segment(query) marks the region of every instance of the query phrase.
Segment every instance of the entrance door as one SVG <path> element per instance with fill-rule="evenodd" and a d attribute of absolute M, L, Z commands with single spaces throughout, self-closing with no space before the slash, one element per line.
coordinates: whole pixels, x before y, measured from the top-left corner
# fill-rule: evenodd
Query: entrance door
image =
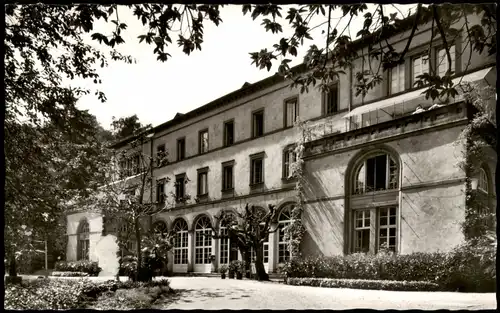
<path fill-rule="evenodd" d="M 211 259 L 210 259 L 212 252 L 212 239 L 211 235 L 212 233 L 211 224 L 209 218 L 203 215 L 197 222 L 195 228 L 195 253 L 194 272 L 203 273 L 211 273 Z"/>

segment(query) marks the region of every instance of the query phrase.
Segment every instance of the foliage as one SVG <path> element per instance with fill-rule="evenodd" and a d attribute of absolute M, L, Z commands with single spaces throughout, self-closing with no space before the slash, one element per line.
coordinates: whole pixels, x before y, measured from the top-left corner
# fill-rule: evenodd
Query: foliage
<path fill-rule="evenodd" d="M 85 272 L 69 271 L 55 271 L 51 273 L 51 276 L 58 277 L 88 277 L 89 275 L 89 274 Z"/>
<path fill-rule="evenodd" d="M 284 230 L 285 234 L 283 239 L 288 242 L 288 250 L 290 251 L 291 257 L 300 257 L 300 246 L 303 237 L 306 231 L 302 221 L 302 214 L 305 206 L 304 202 L 306 197 L 304 191 L 304 185 L 306 181 L 304 174 L 304 161 L 303 159 L 304 145 L 307 139 L 307 135 L 309 131 L 307 123 L 302 121 L 297 117 L 295 124 L 301 133 L 294 147 L 295 161 L 291 163 L 291 175 L 296 181 L 295 192 L 296 190 L 296 204 L 293 208 L 291 214 L 292 221 Z"/>
<path fill-rule="evenodd" d="M 81 120 L 78 128 L 73 129 L 71 133 L 63 133 L 55 123 L 47 123 L 42 126 L 33 126 L 26 124 L 19 124 L 11 120 L 5 120 L 4 128 L 5 166 L 5 223 L 4 235 L 6 246 L 6 252 L 11 264 L 15 265 L 14 257 L 19 258 L 35 253 L 40 247 L 35 240 L 49 240 L 49 249 L 54 252 L 63 250 L 65 229 L 64 213 L 72 209 L 70 199 L 77 197 L 85 197 L 97 188 L 103 174 L 100 170 L 101 155 L 102 147 L 96 139 L 98 130 L 95 118 L 84 112 L 78 115 Z"/>
<path fill-rule="evenodd" d="M 78 261 L 60 261 L 55 264 L 55 271 L 78 272 L 82 272 L 87 273 L 91 276 L 97 276 L 102 269 L 98 266 L 98 262 L 91 261 L 87 260 L 82 260 Z"/>
<path fill-rule="evenodd" d="M 151 127 L 151 124 L 145 125 L 141 124 L 136 114 L 126 117 L 122 117 L 116 120 L 113 116 L 111 125 L 113 133 L 114 138 L 118 140 L 126 138 L 131 136 L 136 135 L 145 130 Z"/>
<path fill-rule="evenodd" d="M 226 265 L 223 265 L 219 267 L 219 273 L 224 274 L 227 272 L 228 272 L 228 268 L 230 268 Z"/>
<path fill-rule="evenodd" d="M 212 226 L 213 234 L 213 238 L 230 238 L 231 242 L 235 242 L 242 255 L 244 260 L 241 272 L 249 275 L 251 261 L 250 254 L 251 249 L 254 249 L 256 255 L 255 262 L 256 273 L 258 280 L 268 280 L 269 278 L 265 270 L 263 263 L 263 245 L 270 233 L 276 232 L 278 228 L 272 229 L 271 225 L 276 219 L 276 211 L 274 205 L 268 205 L 268 212 L 261 208 L 252 205 L 246 204 L 243 212 L 237 212 L 234 214 L 221 210 L 215 217 L 219 225 L 225 225 L 227 231 L 227 235 L 219 234 L 217 230 Z M 229 272 L 232 272 L 231 263 L 239 261 L 233 261 L 230 263 Z M 239 268 L 233 268 L 235 272 L 238 272 Z M 234 263 L 241 267 L 240 263 Z"/>
<path fill-rule="evenodd" d="M 115 303 L 119 303 L 119 297 L 113 295 L 115 291 L 122 290 L 137 290 L 144 293 L 160 295 L 171 291 L 168 280 L 160 280 L 147 283 L 106 281 L 108 282 L 96 282 L 86 279 L 39 279 L 31 281 L 24 281 L 19 285 L 5 285 L 5 300 L 4 305 L 5 309 L 38 310 L 42 309 L 49 310 L 86 308 L 90 305 L 101 302 L 99 298 L 102 294 L 111 292 L 115 299 Z M 141 308 L 148 308 L 147 304 L 146 306 Z"/>
<path fill-rule="evenodd" d="M 381 290 L 402 291 L 435 291 L 439 290 L 439 285 L 433 282 L 423 281 L 401 281 L 379 280 L 349 279 L 314 278 L 288 278 L 286 283 L 290 285 L 305 286 L 311 286 L 333 288 L 342 288 L 365 289 Z"/>
<path fill-rule="evenodd" d="M 466 40 L 463 46 L 469 46 L 470 52 L 475 51 L 480 53 L 486 50 L 488 55 L 496 54 L 496 5 L 454 4 L 442 4 L 418 5 L 415 13 L 405 16 L 396 6 L 397 12 L 388 14 L 388 5 L 369 5 L 364 4 L 326 5 L 299 5 L 288 9 L 286 20 L 294 32 L 290 36 L 281 38 L 271 50 L 265 49 L 249 54 L 257 68 L 270 70 L 275 60 L 281 59 L 278 73 L 289 79 L 293 79 L 292 87 L 300 87 L 300 92 L 307 92 L 311 85 L 326 91 L 330 83 L 351 68 L 357 60 L 361 60 L 361 68 L 357 68 L 353 73 L 355 81 L 356 96 L 360 95 L 365 96 L 369 90 L 381 83 L 384 72 L 403 62 L 417 29 L 427 25 L 431 26 L 431 40 L 428 46 L 430 51 L 433 40 L 442 39 L 448 62 L 448 71 L 441 77 L 432 68 L 430 73 L 419 75 L 414 83 L 416 87 L 429 86 L 423 93 L 428 97 L 435 98 L 448 95 L 452 96 L 458 93 L 452 82 L 451 56 L 450 49 L 458 35 L 462 35 Z M 252 18 L 263 17 L 264 30 L 276 33 L 284 32 L 280 22 L 282 6 L 267 3 L 266 5 L 243 5 L 243 14 L 250 13 Z M 326 38 L 324 47 L 320 48 L 312 44 L 304 57 L 304 73 L 298 73 L 297 69 L 288 67 L 292 57 L 296 57 L 298 47 L 304 45 L 304 39 L 313 39 L 310 31 L 321 26 Z M 390 38 L 404 31 L 410 31 L 409 37 L 404 40 L 404 49 L 396 51 Z M 355 36 L 351 36 L 350 31 L 357 17 L 363 15 L 362 28 Z M 480 18 L 480 25 L 472 21 L 474 15 Z M 322 22 L 311 26 L 313 18 Z M 345 22 L 343 29 L 336 26 Z M 333 16 L 341 11 L 340 17 Z"/>
<path fill-rule="evenodd" d="M 168 262 L 167 255 L 172 247 L 172 237 L 165 235 L 152 233 L 142 238 L 143 242 L 142 256 L 143 261 L 142 274 L 145 278 L 143 279 L 138 278 L 138 258 L 134 255 L 127 255 L 120 259 L 119 274 L 128 276 L 132 280 L 142 280 L 149 281 L 154 277 L 162 273 L 166 267 Z"/>
<path fill-rule="evenodd" d="M 489 241 L 482 239 L 484 241 L 467 242 L 448 253 L 415 253 L 404 255 L 397 255 L 385 253 L 380 253 L 376 255 L 362 254 L 353 254 L 345 256 L 321 257 L 308 257 L 300 259 L 293 259 L 282 267 L 281 272 L 288 278 L 319 278 L 342 279 L 359 279 L 405 281 L 425 281 L 439 284 L 441 289 L 448 290 L 491 292 L 495 287 L 496 271 L 492 270 L 492 266 L 495 262 L 495 246 Z"/>
<path fill-rule="evenodd" d="M 488 159 L 488 150 L 495 150 L 497 143 L 496 110 L 495 89 L 489 86 L 485 87 L 481 87 L 477 84 L 471 83 L 464 83 L 460 85 L 464 94 L 465 100 L 473 106 L 477 111 L 473 116 L 465 128 L 461 132 L 457 143 L 465 143 L 465 148 L 463 151 L 463 161 L 459 164 L 466 175 L 466 209 L 465 220 L 461 225 L 464 235 L 467 240 L 477 238 L 483 236 L 489 231 L 494 231 L 496 227 L 496 214 L 492 212 L 488 208 L 487 201 L 490 195 L 485 195 L 486 199 L 478 194 L 477 190 L 472 190 L 471 178 L 478 175 L 479 170 L 483 164 L 493 160 Z"/>

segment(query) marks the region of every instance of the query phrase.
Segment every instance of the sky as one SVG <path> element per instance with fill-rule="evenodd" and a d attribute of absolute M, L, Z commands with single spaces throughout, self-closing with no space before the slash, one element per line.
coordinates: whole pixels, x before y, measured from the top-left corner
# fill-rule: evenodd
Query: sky
<path fill-rule="evenodd" d="M 152 47 L 144 42 L 139 44 L 138 35 L 146 33 L 148 29 L 125 7 L 119 7 L 119 17 L 129 26 L 122 35 L 126 43 L 119 46 L 117 50 L 125 54 L 131 54 L 137 61 L 136 65 L 110 61 L 108 67 L 98 69 L 103 84 L 95 85 L 90 81 L 76 80 L 66 82 L 71 85 L 89 88 L 94 91 L 96 87 L 106 94 L 107 101 L 102 104 L 92 92 L 78 101 L 78 108 L 87 110 L 96 117 L 102 126 L 109 129 L 113 117 L 118 118 L 137 114 L 142 124 L 158 125 L 172 119 L 177 112 L 185 113 L 240 88 L 245 82 L 254 83 L 274 74 L 277 70 L 279 59 L 270 71 L 262 70 L 251 64 L 250 52 L 257 52 L 264 48 L 270 49 L 282 37 L 289 37 L 293 32 L 285 19 L 289 6 L 281 6 L 283 33 L 274 34 L 267 32 L 261 24 L 262 18 L 253 21 L 249 15 L 243 16 L 240 5 L 229 5 L 222 8 L 220 14 L 223 21 L 218 27 L 209 21 L 204 21 L 204 40 L 201 51 L 196 50 L 190 55 L 185 55 L 176 43 L 177 34 L 172 35 L 173 43 L 167 50 L 173 56 L 165 62 L 157 61 Z M 306 40 L 298 52 L 298 57 L 292 59 L 291 66 L 299 64 L 311 44 L 316 44 L 319 48 L 324 47 L 326 38 L 321 32 L 327 24 L 312 31 L 313 40 Z M 352 39 L 361 28 L 363 17 L 353 20 L 349 29 Z M 112 26 L 99 21 L 94 28 L 105 34 L 111 32 Z M 311 21 L 311 27 L 325 20 L 321 15 Z M 383 6 L 386 14 L 396 12 L 396 8 Z M 345 17 L 337 27 L 341 31 L 348 21 Z M 399 6 L 404 14 L 412 5 Z M 331 16 L 338 19 L 342 13 L 336 10 Z M 369 9 L 372 13 L 376 5 L 369 5 Z M 100 44 L 88 39 L 95 47 Z"/>

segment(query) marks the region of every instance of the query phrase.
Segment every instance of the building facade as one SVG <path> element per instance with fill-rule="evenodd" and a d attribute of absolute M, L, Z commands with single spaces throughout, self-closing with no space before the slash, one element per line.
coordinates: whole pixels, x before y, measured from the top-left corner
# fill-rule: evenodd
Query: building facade
<path fill-rule="evenodd" d="M 465 220 L 465 174 L 459 165 L 463 158 L 464 146 L 458 138 L 474 111 L 472 106 L 464 102 L 462 95 L 446 100 L 426 100 L 421 89 L 412 88 L 416 76 L 432 68 L 442 72 L 443 52 L 440 40 L 434 39 L 433 48 L 429 50 L 430 28 L 430 24 L 416 33 L 404 63 L 385 73 L 383 83 L 376 86 L 364 96 L 355 96 L 353 75 L 364 64 L 361 58 L 324 93 L 315 88 L 303 93 L 289 87 L 290 83 L 275 75 L 253 84 L 249 84 L 223 97 L 153 128 L 148 139 L 140 149 L 151 156 L 159 152 L 168 152 L 168 163 L 156 165 L 152 171 L 153 187 L 145 196 L 150 202 L 157 202 L 161 212 L 152 217 L 148 227 L 160 227 L 176 233 L 175 245 L 169 256 L 169 271 L 174 272 L 210 272 L 241 256 L 228 239 L 213 239 L 203 234 L 210 233 L 212 226 L 223 232 L 225 225 L 218 225 L 214 216 L 222 210 L 239 211 L 248 203 L 266 210 L 269 204 L 275 205 L 279 213 L 273 225 L 280 230 L 271 234 L 264 246 L 264 259 L 266 270 L 273 272 L 291 257 L 284 239 L 283 228 L 290 223 L 290 212 L 297 200 L 294 180 L 289 173 L 295 156 L 291 149 L 304 134 L 304 130 L 294 125 L 296 118 L 307 122 L 307 138 L 303 157 L 306 199 L 302 222 L 307 230 L 300 248 L 304 255 L 334 255 L 361 252 L 376 253 L 383 245 L 401 254 L 416 252 L 447 251 L 464 240 L 460 225 Z M 465 50 L 467 39 L 459 36 L 454 42 L 452 66 L 456 73 L 454 81 L 473 82 L 481 86 L 496 86 L 495 57 Z M 93 248 L 102 236 L 102 215 L 81 212 L 68 215 L 68 244 L 67 259 L 96 258 Z M 490 159 L 485 162 L 477 178 L 476 189 L 489 199 L 490 209 L 495 210 L 496 197 L 494 185 L 496 152 L 492 150 Z M 396 49 L 403 50 L 409 31 L 390 39 Z M 118 150 L 132 151 L 127 139 L 113 146 Z"/>

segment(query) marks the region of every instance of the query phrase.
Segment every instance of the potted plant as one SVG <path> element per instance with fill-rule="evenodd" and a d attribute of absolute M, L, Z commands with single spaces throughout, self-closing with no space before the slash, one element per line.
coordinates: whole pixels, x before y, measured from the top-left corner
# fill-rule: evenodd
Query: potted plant
<path fill-rule="evenodd" d="M 226 273 L 228 270 L 228 266 L 224 265 L 222 265 L 219 269 L 219 271 L 221 275 L 221 279 L 225 279 L 226 277 Z"/>
<path fill-rule="evenodd" d="M 243 277 L 244 267 L 244 263 L 240 261 L 235 261 L 234 260 L 235 264 L 236 279 L 241 280 Z"/>
<path fill-rule="evenodd" d="M 237 262 L 239 261 L 232 261 L 229 263 L 228 270 L 228 275 L 230 279 L 234 279 L 235 278 L 235 274 L 237 270 Z"/>

